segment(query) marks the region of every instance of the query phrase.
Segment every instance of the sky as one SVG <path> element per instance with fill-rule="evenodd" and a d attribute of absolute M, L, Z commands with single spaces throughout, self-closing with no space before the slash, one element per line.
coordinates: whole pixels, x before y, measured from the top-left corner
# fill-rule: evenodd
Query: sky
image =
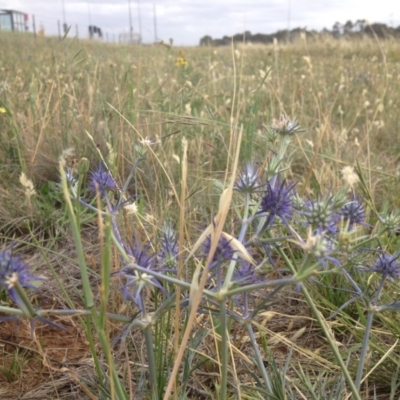
<path fill-rule="evenodd" d="M 380 22 L 396 27 L 400 25 L 400 7 L 396 6 L 397 0 L 251 0 L 85 0 L 0 0 L 0 9 L 12 9 L 29 14 L 29 27 L 32 31 L 32 15 L 35 15 L 37 29 L 43 25 L 46 35 L 56 35 L 58 31 L 58 21 L 71 26 L 70 35 L 75 35 L 77 31 L 79 37 L 88 37 L 88 25 L 94 25 L 101 28 L 104 38 L 110 41 L 117 41 L 120 34 L 128 35 L 130 28 L 130 14 L 134 33 L 141 33 L 143 43 L 152 43 L 155 39 L 167 42 L 173 37 L 175 45 L 197 45 L 203 36 L 208 35 L 215 39 L 247 31 L 254 33 L 272 33 L 278 30 L 299 27 L 320 30 L 325 27 L 331 29 L 335 22 L 344 23 L 348 20 L 366 19 L 370 22 Z M 154 13 L 156 17 L 156 30 L 154 22 Z"/>

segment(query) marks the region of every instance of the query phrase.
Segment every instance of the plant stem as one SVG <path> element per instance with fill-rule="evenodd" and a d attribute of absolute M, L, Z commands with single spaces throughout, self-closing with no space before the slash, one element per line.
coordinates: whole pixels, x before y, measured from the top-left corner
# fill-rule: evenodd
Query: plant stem
<path fill-rule="evenodd" d="M 255 357 L 259 371 L 262 373 L 264 381 L 270 394 L 272 394 L 272 386 L 270 378 L 268 373 L 265 367 L 262 356 L 260 352 L 259 346 L 258 346 L 252 326 L 249 322 L 245 324 L 250 340 L 250 342 L 252 345 Z"/>
<path fill-rule="evenodd" d="M 227 324 L 226 301 L 225 298 L 220 302 L 221 336 L 221 382 L 219 398 L 221 400 L 225 400 L 227 396 L 227 381 L 228 359 L 228 345 Z"/>
<path fill-rule="evenodd" d="M 158 389 L 157 378 L 156 363 L 155 359 L 153 341 L 151 325 L 149 324 L 143 329 L 146 344 L 146 348 L 148 360 L 150 380 L 150 386 L 153 400 L 158 400 Z"/>
<path fill-rule="evenodd" d="M 355 385 L 358 390 L 360 389 L 361 382 L 365 364 L 368 349 L 369 341 L 373 320 L 374 315 L 374 311 L 370 309 L 368 312 L 363 341 L 357 372 L 356 378 Z M 382 288 L 386 279 L 386 275 L 383 275 L 382 277 L 374 299 L 371 301 L 371 305 L 376 305 L 377 300 L 379 299 Z"/>

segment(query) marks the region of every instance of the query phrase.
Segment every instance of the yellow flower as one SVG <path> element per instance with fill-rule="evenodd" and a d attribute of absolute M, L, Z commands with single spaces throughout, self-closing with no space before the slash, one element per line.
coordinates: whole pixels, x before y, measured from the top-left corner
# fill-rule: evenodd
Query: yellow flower
<path fill-rule="evenodd" d="M 3 114 L 7 112 L 7 111 L 4 107 L 0 107 L 0 113 L 4 113 Z"/>
<path fill-rule="evenodd" d="M 179 67 L 185 67 L 187 64 L 187 62 L 185 58 L 181 56 L 182 57 L 177 57 L 176 62 L 176 66 Z"/>

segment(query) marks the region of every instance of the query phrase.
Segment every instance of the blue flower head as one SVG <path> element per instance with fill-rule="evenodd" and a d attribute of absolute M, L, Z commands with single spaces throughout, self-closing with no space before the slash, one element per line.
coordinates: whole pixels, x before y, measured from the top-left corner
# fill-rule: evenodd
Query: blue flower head
<path fill-rule="evenodd" d="M 110 173 L 104 168 L 103 164 L 100 164 L 97 170 L 91 172 L 90 179 L 88 183 L 88 188 L 90 193 L 95 196 L 98 190 L 101 198 L 105 197 L 108 191 L 119 189 L 114 179 Z"/>
<path fill-rule="evenodd" d="M 258 281 L 259 279 L 255 270 L 253 266 L 249 263 L 243 260 L 240 260 L 237 264 L 233 277 L 233 282 L 234 284 L 243 285 L 254 283 Z"/>
<path fill-rule="evenodd" d="M 337 230 L 336 224 L 337 222 L 337 215 L 334 210 L 334 203 L 333 199 L 329 196 L 324 196 L 323 198 L 315 201 L 308 201 L 304 203 L 303 211 L 298 212 L 304 216 L 308 224 L 315 230 L 319 232 L 327 232 L 331 234 L 335 234 Z"/>
<path fill-rule="evenodd" d="M 260 230 L 263 232 L 273 225 L 276 217 L 279 217 L 285 225 L 289 225 L 288 219 L 292 216 L 292 200 L 294 183 L 286 185 L 285 181 L 281 182 L 277 179 L 272 185 L 270 181 L 266 182 L 267 189 L 262 198 L 259 214 L 265 214 L 267 217 L 262 229 Z"/>
<path fill-rule="evenodd" d="M 293 135 L 304 132 L 304 128 L 303 130 L 299 125 L 299 124 L 295 119 L 291 120 L 287 117 L 285 115 L 281 115 L 278 120 L 274 120 L 274 122 L 270 127 L 272 130 L 281 135 Z"/>
<path fill-rule="evenodd" d="M 241 193 L 255 193 L 261 185 L 259 179 L 259 169 L 252 164 L 247 162 L 244 170 L 240 174 L 236 183 L 234 187 L 235 190 Z"/>
<path fill-rule="evenodd" d="M 232 260 L 232 258 L 235 252 L 231 246 L 230 241 L 224 237 L 221 236 L 216 249 L 211 263 L 210 268 L 212 268 L 216 265 L 222 263 L 220 262 L 228 261 Z M 211 237 L 207 237 L 203 245 L 204 255 L 203 253 L 202 257 L 206 258 L 211 250 Z"/>
<path fill-rule="evenodd" d="M 64 169 L 65 173 L 67 184 L 69 187 L 74 186 L 78 183 L 78 179 L 76 175 L 71 169 L 67 168 Z"/>
<path fill-rule="evenodd" d="M 27 269 L 29 268 L 28 265 L 22 262 L 19 257 L 13 256 L 11 252 L 3 249 L 0 253 L 0 290 L 7 290 L 10 296 L 16 304 L 19 304 L 19 300 L 18 295 L 14 287 L 14 282 L 17 281 L 21 286 L 27 288 L 36 289 L 38 288 L 30 283 L 33 281 L 39 281 L 45 279 L 43 278 L 34 276 L 29 273 Z"/>
<path fill-rule="evenodd" d="M 364 221 L 365 221 L 365 213 L 364 208 L 361 202 L 355 199 L 354 200 L 342 206 L 339 215 L 343 217 L 344 221 L 349 223 L 348 229 L 349 231 L 353 229 L 354 224 L 367 225 Z"/>
<path fill-rule="evenodd" d="M 175 270 L 176 268 L 179 249 L 178 245 L 175 231 L 170 223 L 165 223 L 163 229 L 162 236 L 160 237 L 161 247 L 158 257 L 159 264 L 165 268 L 171 270 Z"/>
<path fill-rule="evenodd" d="M 231 245 L 231 241 L 222 236 L 221 236 L 218 243 L 214 254 L 209 267 L 210 273 L 208 278 L 210 282 L 214 277 L 218 280 L 218 284 L 222 284 L 223 280 L 223 267 L 225 263 L 233 259 L 235 252 Z M 207 258 L 210 252 L 212 245 L 212 241 L 210 236 L 206 238 L 203 244 L 203 249 L 204 253 L 199 256 L 203 258 Z"/>
<path fill-rule="evenodd" d="M 386 229 L 389 235 L 392 236 L 397 235 L 400 231 L 400 213 L 398 210 L 393 212 L 388 212 L 384 215 L 382 216 L 378 216 L 379 219 L 381 223 Z"/>
<path fill-rule="evenodd" d="M 379 273 L 391 280 L 400 278 L 400 265 L 398 261 L 397 261 L 400 255 L 399 251 L 393 255 L 386 253 L 379 256 L 373 267 L 372 267 L 367 270 L 374 272 Z"/>
<path fill-rule="evenodd" d="M 128 252 L 132 260 L 132 265 L 128 265 L 113 275 L 119 275 L 126 278 L 126 283 L 122 289 L 124 299 L 128 299 L 135 303 L 140 309 L 143 309 L 143 294 L 148 291 L 156 287 L 162 291 L 163 293 L 167 295 L 161 283 L 150 274 L 135 268 L 135 264 L 141 268 L 151 271 L 156 269 L 154 267 L 155 255 L 149 253 L 150 243 L 142 246 L 137 239 L 135 245 L 129 245 Z"/>

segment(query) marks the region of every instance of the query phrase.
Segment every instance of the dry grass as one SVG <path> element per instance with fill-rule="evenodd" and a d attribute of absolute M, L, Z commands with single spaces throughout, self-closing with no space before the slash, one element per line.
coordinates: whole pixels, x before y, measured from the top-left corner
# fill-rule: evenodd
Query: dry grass
<path fill-rule="evenodd" d="M 161 143 L 148 153 L 146 164 L 139 167 L 135 189 L 141 197 L 142 218 L 127 216 L 122 222 L 125 236 L 132 237 L 132 226 L 138 227 L 140 240 L 154 239 L 159 229 L 158 221 L 175 218 L 181 210 L 178 204 L 185 200 L 185 226 L 181 229 L 186 248 L 193 244 L 219 206 L 212 180 L 223 181 L 227 166 L 232 165 L 233 152 L 229 150 L 232 127 L 237 130 L 243 125 L 243 142 L 239 158 L 264 160 L 267 153 L 261 127 L 282 113 L 295 117 L 308 132 L 291 146 L 292 164 L 291 179 L 299 181 L 298 188 L 308 195 L 317 194 L 321 188 L 341 187 L 340 169 L 359 161 L 376 206 L 400 206 L 396 189 L 400 146 L 397 142 L 400 81 L 399 44 L 394 41 L 380 43 L 370 39 L 355 42 L 324 40 L 308 43 L 304 41 L 285 46 L 238 46 L 235 52 L 225 48 L 200 48 L 176 49 L 165 46 L 141 47 L 112 46 L 86 42 L 59 42 L 49 38 L 38 39 L 1 33 L 0 41 L 3 56 L 0 61 L 0 106 L 8 110 L 0 115 L 0 175 L 0 244 L 14 242 L 16 250 L 27 252 L 29 264 L 49 278 L 35 301 L 43 307 L 70 308 L 70 303 L 82 305 L 79 270 L 63 207 L 52 191 L 50 182 L 58 182 L 57 164 L 64 150 L 74 148 L 68 161 L 73 168 L 85 157 L 93 167 L 99 163 L 99 152 L 111 165 L 121 185 L 135 159 L 135 144 L 147 136 Z M 17 350 L 22 366 L 15 382 L 7 382 L 0 373 L 3 399 L 63 398 L 90 399 L 83 380 L 96 380 L 88 345 L 79 324 L 71 317 L 59 322 L 68 328 L 68 334 L 38 323 L 34 339 L 24 323 L 16 329 L 11 322 L 0 323 L 0 344 L 4 366 L 10 365 Z M 300 296 L 288 290 L 277 298 L 273 308 L 260 314 L 255 324 L 260 342 L 265 340 L 279 365 L 284 365 L 291 350 L 293 362 L 311 373 L 322 369 L 334 377 L 339 372 L 328 346 Z M 192 375 L 189 387 L 191 399 L 210 398 L 220 369 L 216 351 L 218 336 L 213 330 L 212 314 L 199 316 L 194 326 L 208 330 L 205 340 L 195 351 L 208 361 Z M 243 387 L 254 385 L 248 338 L 240 326 L 234 326 L 231 333 L 232 373 Z M 98 279 L 100 251 L 95 216 L 86 215 L 83 234 L 84 246 L 94 286 Z M 121 349 L 115 355 L 118 365 L 133 388 L 145 373 L 138 359 L 127 359 L 128 349 Z M 187 137 L 187 197 L 179 199 L 176 190 L 181 183 L 182 136 Z M 356 343 L 344 332 L 347 326 L 340 321 L 331 323 L 332 332 L 347 349 Z M 18 179 L 23 170 L 33 182 L 39 195 L 27 200 Z M 109 311 L 125 311 L 122 298 L 114 298 Z M 176 59 L 183 54 L 189 64 L 184 68 L 176 67 Z M 143 352 L 139 333 L 132 332 L 132 342 Z M 234 224 L 234 216 L 228 213 L 226 222 L 230 230 Z M 175 337 L 164 338 L 172 350 Z M 60 289 L 57 278 L 69 295 L 68 300 Z M 118 257 L 114 255 L 114 270 L 118 269 Z M 117 326 L 110 326 L 110 335 L 118 331 Z M 145 398 L 146 394 L 136 393 L 135 398 Z M 389 337 L 385 349 L 394 343 Z"/>

